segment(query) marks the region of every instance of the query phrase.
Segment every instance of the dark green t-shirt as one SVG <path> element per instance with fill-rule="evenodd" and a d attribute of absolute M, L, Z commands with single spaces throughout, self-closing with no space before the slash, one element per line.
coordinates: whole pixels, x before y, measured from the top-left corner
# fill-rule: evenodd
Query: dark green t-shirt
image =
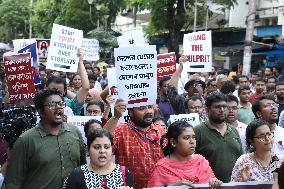
<path fill-rule="evenodd" d="M 243 153 L 242 149 L 241 142 L 239 135 L 237 131 L 233 126 L 227 125 L 227 130 L 223 136 L 207 122 L 204 122 L 194 128 L 196 136 L 196 153 L 201 155 L 205 157 L 209 162 L 210 166 L 212 169 L 216 177 L 220 180 L 224 182 L 230 182 L 231 174 L 236 161 Z"/>

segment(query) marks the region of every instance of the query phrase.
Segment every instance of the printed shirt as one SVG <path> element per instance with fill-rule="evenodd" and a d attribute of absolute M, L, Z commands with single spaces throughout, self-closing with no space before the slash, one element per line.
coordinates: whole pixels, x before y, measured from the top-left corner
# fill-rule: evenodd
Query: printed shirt
<path fill-rule="evenodd" d="M 141 130 L 135 126 L 131 121 L 126 124 L 122 124 L 118 125 L 114 131 L 113 135 L 114 141 L 114 150 L 116 158 L 117 163 L 125 166 L 129 169 L 133 176 L 134 186 L 135 189 L 140 189 L 146 187 L 148 179 L 150 172 L 154 166 L 157 161 L 164 157 L 162 151 L 159 144 L 161 137 L 165 132 L 165 128 L 163 127 L 152 124 L 146 132 Z"/>

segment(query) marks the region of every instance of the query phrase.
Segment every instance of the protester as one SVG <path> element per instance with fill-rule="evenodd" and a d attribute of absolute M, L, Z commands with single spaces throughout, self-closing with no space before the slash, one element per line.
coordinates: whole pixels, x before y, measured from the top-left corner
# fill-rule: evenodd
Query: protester
<path fill-rule="evenodd" d="M 34 100 L 35 106 L 41 118 L 40 123 L 35 127 L 27 131 L 19 137 L 13 147 L 7 169 L 6 188 L 13 189 L 26 189 L 35 188 L 39 189 L 43 188 L 48 189 L 59 189 L 62 187 L 63 181 L 74 168 L 85 163 L 86 161 L 86 155 L 83 140 L 79 130 L 74 126 L 64 123 L 63 122 L 64 108 L 66 104 L 64 102 L 60 92 L 54 89 L 44 89 L 37 94 Z"/>
<path fill-rule="evenodd" d="M 229 182 L 230 180 L 232 170 L 235 163 L 237 159 L 242 153 L 242 147 L 240 138 L 237 130 L 232 126 L 226 123 L 225 121 L 227 114 L 227 99 L 222 93 L 218 92 L 212 92 L 207 98 L 205 103 L 208 115 L 209 120 L 193 128 L 196 135 L 196 153 L 201 155 L 205 157 L 209 162 L 209 164 L 215 174 L 216 178 L 224 182 Z"/>
<path fill-rule="evenodd" d="M 275 88 L 276 84 L 276 78 L 273 76 L 271 76 L 267 78 L 266 87 L 274 86 Z"/>
<path fill-rule="evenodd" d="M 259 77 L 260 78 L 256 78 L 255 91 L 255 93 L 251 94 L 249 100 L 250 103 L 252 103 L 256 100 L 255 99 L 261 96 L 265 95 L 265 80 L 263 78 Z"/>
<path fill-rule="evenodd" d="M 273 76 L 273 68 L 269 66 L 266 66 L 265 70 L 264 71 L 264 75 L 265 79 L 264 77 L 265 81 L 267 81 L 269 77 Z M 261 77 L 260 75 L 259 77 Z"/>
<path fill-rule="evenodd" d="M 158 125 L 163 127 L 167 127 L 166 122 L 164 118 L 160 116 L 156 116 L 154 117 L 153 118 L 153 124 Z"/>
<path fill-rule="evenodd" d="M 204 106 L 203 106 L 201 97 L 197 96 L 191 96 L 190 98 L 189 96 L 187 103 L 187 107 L 188 113 L 198 113 L 200 121 L 201 122 L 203 122 L 207 120 L 207 117 Z"/>
<path fill-rule="evenodd" d="M 280 166 L 280 165 L 283 160 L 278 156 L 272 152 L 273 142 L 273 137 L 274 133 L 270 130 L 269 123 L 265 121 L 260 119 L 256 119 L 249 124 L 247 128 L 246 133 L 247 150 L 251 152 L 243 155 L 239 157 L 233 169 L 232 174 L 231 181 L 236 182 L 259 181 L 266 181 L 270 182 L 273 181 L 273 176 L 271 168 L 271 164 L 275 163 L 276 167 L 275 168 Z"/>
<path fill-rule="evenodd" d="M 206 89 L 206 93 L 205 97 L 206 97 L 212 92 L 217 91 L 217 83 L 216 79 L 211 79 L 213 80 L 209 80 L 207 83 Z"/>
<path fill-rule="evenodd" d="M 284 148 L 282 142 L 283 140 L 284 142 L 284 128 L 277 126 L 278 110 L 279 105 L 275 103 L 275 101 L 274 97 L 270 96 L 262 96 L 258 98 L 257 98 L 253 104 L 252 106 L 252 110 L 255 115 L 256 118 L 259 118 L 264 120 L 268 122 L 271 132 L 274 132 L 274 139 L 273 152 L 280 154 L 284 154 Z"/>
<path fill-rule="evenodd" d="M 209 186 L 213 188 L 220 186 L 223 183 L 217 179 L 209 165 L 208 161 L 202 156 L 197 154 L 194 154 L 196 145 L 195 135 L 193 129 L 193 127 L 184 121 L 178 121 L 173 123 L 169 126 L 168 131 L 161 142 L 163 150 L 165 157 L 157 162 L 154 167 L 153 171 L 150 176 L 148 182 L 147 187 L 153 187 L 173 185 L 186 185 L 191 186 L 194 184 L 200 184 L 209 183 Z"/>
<path fill-rule="evenodd" d="M 110 133 L 103 129 L 96 129 L 88 136 L 87 141 L 88 150 L 90 157 L 90 163 L 81 166 L 72 171 L 62 189 L 77 189 L 100 188 L 123 189 L 129 189 L 133 186 L 132 177 L 128 169 L 112 162 L 112 151 L 113 139 Z"/>
<path fill-rule="evenodd" d="M 243 122 L 243 123 L 248 124 L 252 121 L 253 121 L 255 117 L 252 111 L 252 105 L 249 101 L 249 99 L 251 92 L 250 88 L 247 86 L 240 86 L 238 90 L 239 101 L 238 110 L 238 121 Z"/>
<path fill-rule="evenodd" d="M 102 122 L 99 121 L 95 119 L 91 119 L 84 124 L 84 130 L 85 136 L 87 139 L 89 134 L 90 135 L 95 129 L 102 128 Z"/>
<path fill-rule="evenodd" d="M 159 126 L 152 123 L 154 114 L 154 110 L 152 105 L 136 107 L 128 109 L 130 119 L 128 123 L 122 124 L 117 125 L 118 120 L 126 109 L 126 103 L 120 100 L 116 102 L 115 107 L 114 116 L 110 118 L 104 127 L 108 130 L 112 132 L 113 130 L 114 144 L 114 153 L 116 157 L 116 162 L 127 167 L 133 175 L 134 187 L 136 189 L 141 189 L 145 187 L 149 178 L 150 171 L 154 166 L 157 161 L 164 157 L 161 149 L 159 145 L 161 137 L 165 132 L 165 127 Z"/>
<path fill-rule="evenodd" d="M 80 89 L 82 86 L 81 78 L 79 74 L 78 73 L 76 74 L 72 77 L 70 87 L 71 85 L 70 91 L 76 94 L 77 94 Z"/>
<path fill-rule="evenodd" d="M 277 102 L 279 106 L 278 111 L 278 120 L 281 113 L 284 109 L 284 83 L 282 82 L 279 83 L 277 83 L 276 86 L 276 91 L 275 89 L 276 97 L 276 102 Z"/>

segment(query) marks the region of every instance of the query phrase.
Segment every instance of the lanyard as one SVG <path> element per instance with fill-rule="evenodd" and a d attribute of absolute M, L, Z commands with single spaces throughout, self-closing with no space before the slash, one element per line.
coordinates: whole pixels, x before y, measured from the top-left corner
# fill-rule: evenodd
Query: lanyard
<path fill-rule="evenodd" d="M 128 124 L 129 128 L 135 132 L 146 141 L 149 141 L 154 144 L 158 144 L 159 146 L 159 143 L 161 136 L 158 130 L 154 130 L 156 131 L 156 137 L 153 139 L 149 138 L 146 133 L 144 134 L 141 133 L 134 125 L 132 121 L 129 121 Z"/>

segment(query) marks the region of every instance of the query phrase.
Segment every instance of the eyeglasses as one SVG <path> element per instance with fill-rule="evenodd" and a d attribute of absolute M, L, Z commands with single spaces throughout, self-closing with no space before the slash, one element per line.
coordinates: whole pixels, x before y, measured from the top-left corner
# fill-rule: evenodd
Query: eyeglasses
<path fill-rule="evenodd" d="M 60 102 L 56 102 L 52 101 L 53 102 L 50 102 L 46 105 L 43 106 L 48 106 L 49 108 L 49 109 L 64 108 L 66 107 L 66 103 L 61 101 Z"/>
<path fill-rule="evenodd" d="M 87 109 L 86 111 L 90 114 L 95 114 L 96 115 L 100 113 L 101 113 L 101 112 L 97 110 L 93 110 Z"/>
<path fill-rule="evenodd" d="M 275 108 L 279 108 L 279 104 L 273 103 L 269 103 L 265 105 L 265 108 L 271 109 Z"/>
<path fill-rule="evenodd" d="M 194 83 L 193 82 L 192 87 L 197 88 L 201 88 L 202 86 L 202 84 L 200 83 Z"/>
<path fill-rule="evenodd" d="M 238 107 L 236 106 L 229 106 L 226 108 L 230 111 L 234 111 L 238 110 Z"/>
<path fill-rule="evenodd" d="M 228 108 L 228 106 L 226 105 L 215 105 L 217 106 L 212 106 L 213 110 L 214 109 L 222 110 L 221 109 L 227 110 Z"/>
<path fill-rule="evenodd" d="M 274 132 L 267 132 L 267 133 L 259 135 L 260 136 L 252 137 L 255 138 L 265 140 L 266 138 L 270 138 L 274 137 Z"/>

